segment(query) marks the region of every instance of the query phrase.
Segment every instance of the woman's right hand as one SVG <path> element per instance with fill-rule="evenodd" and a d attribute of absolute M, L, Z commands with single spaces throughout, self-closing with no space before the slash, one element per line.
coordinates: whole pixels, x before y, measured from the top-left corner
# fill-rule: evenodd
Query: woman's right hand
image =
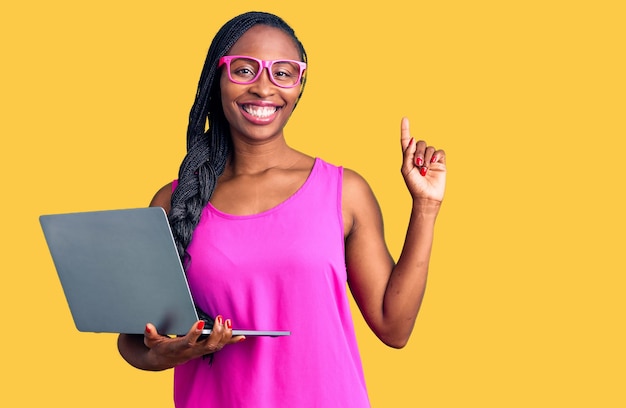
<path fill-rule="evenodd" d="M 144 344 L 148 349 L 146 357 L 150 369 L 161 370 L 174 367 L 178 365 L 199 357 L 219 351 L 226 345 L 236 343 L 245 339 L 245 336 L 232 336 L 232 324 L 230 319 L 224 320 L 222 316 L 218 315 L 215 320 L 211 333 L 208 337 L 201 339 L 204 321 L 198 321 L 189 331 L 185 336 L 172 338 L 159 334 L 153 324 L 147 323 L 144 335 Z"/>

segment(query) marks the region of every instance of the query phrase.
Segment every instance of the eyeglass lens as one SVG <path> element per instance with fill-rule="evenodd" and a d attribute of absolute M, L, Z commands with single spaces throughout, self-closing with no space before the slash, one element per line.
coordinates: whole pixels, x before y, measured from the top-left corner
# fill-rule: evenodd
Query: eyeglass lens
<path fill-rule="evenodd" d="M 269 68 L 271 74 L 271 78 L 274 83 L 279 86 L 294 86 L 300 79 L 300 69 L 299 65 L 291 61 L 275 60 Z M 230 61 L 230 75 L 233 81 L 239 83 L 250 83 L 257 79 L 261 68 L 259 62 L 255 60 L 246 58 L 236 58 Z"/>

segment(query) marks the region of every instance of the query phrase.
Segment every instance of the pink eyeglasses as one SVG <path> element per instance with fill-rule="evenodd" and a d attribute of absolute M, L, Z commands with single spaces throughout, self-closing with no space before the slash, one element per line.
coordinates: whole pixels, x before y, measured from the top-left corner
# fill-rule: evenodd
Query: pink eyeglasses
<path fill-rule="evenodd" d="M 234 55 L 220 57 L 218 64 L 218 68 L 226 64 L 228 76 L 230 81 L 237 84 L 249 84 L 255 82 L 260 76 L 264 68 L 268 69 L 270 79 L 273 84 L 282 88 L 291 88 L 299 85 L 301 79 L 307 65 L 305 62 L 290 60 L 262 60 L 248 56 Z"/>

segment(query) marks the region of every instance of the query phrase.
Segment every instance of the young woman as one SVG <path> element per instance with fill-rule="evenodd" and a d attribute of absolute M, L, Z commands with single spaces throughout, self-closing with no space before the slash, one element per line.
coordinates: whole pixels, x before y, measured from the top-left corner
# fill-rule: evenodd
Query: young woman
<path fill-rule="evenodd" d="M 290 148 L 282 131 L 302 94 L 306 76 L 306 52 L 290 27 L 277 16 L 253 11 L 236 17 L 222 27 L 211 44 L 190 115 L 187 154 L 180 167 L 178 180 L 163 187 L 150 204 L 167 210 L 195 303 L 202 311 L 214 317 L 212 334 L 206 339 L 199 336 L 206 323 L 200 320 L 185 336 L 172 338 L 160 335 L 156 327 L 148 322 L 144 335 L 119 335 L 119 353 L 132 365 L 143 370 L 175 369 L 174 399 L 177 407 L 369 407 L 369 403 L 349 306 L 346 282 L 371 330 L 390 347 L 403 347 L 409 339 L 424 293 L 436 217 L 443 198 L 446 172 L 444 152 L 411 138 L 407 118 L 401 121 L 402 174 L 414 202 L 404 247 L 396 264 L 384 242 L 382 217 L 374 195 L 365 180 L 355 173 Z M 290 330 L 291 336 L 277 338 L 232 336 L 232 328 Z"/>

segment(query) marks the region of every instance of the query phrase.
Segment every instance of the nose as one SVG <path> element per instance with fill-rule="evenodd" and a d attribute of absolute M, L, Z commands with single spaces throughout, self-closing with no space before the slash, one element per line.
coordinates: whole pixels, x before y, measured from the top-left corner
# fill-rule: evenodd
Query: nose
<path fill-rule="evenodd" d="M 275 85 L 270 78 L 271 73 L 268 67 L 264 67 L 259 77 L 256 81 L 251 84 L 250 91 L 256 94 L 261 96 L 265 96 L 273 94 L 275 89 Z"/>

